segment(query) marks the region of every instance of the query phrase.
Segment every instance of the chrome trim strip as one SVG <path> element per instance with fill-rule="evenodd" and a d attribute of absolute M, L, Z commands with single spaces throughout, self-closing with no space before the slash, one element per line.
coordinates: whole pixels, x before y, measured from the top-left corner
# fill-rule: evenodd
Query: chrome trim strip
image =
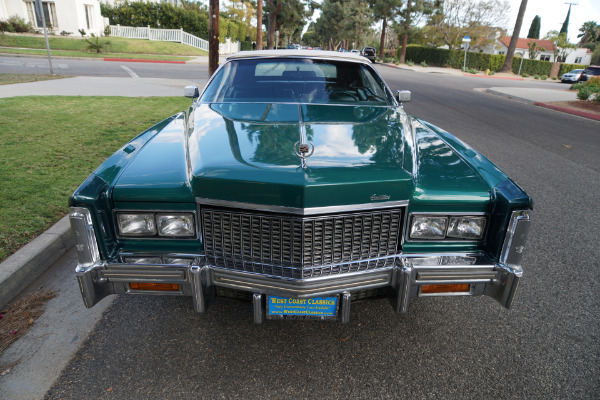
<path fill-rule="evenodd" d="M 504 265 L 514 270 L 521 270 L 521 263 L 523 254 L 531 221 L 531 210 L 521 210 L 517 211 L 513 211 L 507 230 L 500 257 L 500 262 Z"/>
<path fill-rule="evenodd" d="M 344 324 L 348 324 L 350 320 L 351 299 L 351 295 L 349 292 L 345 292 L 341 294 L 340 303 L 340 311 L 339 309 L 341 323 Z"/>
<path fill-rule="evenodd" d="M 76 250 L 78 259 L 78 269 L 84 270 L 96 264 L 100 259 L 100 255 L 90 210 L 83 207 L 70 207 L 69 218 L 72 232 L 74 239 L 74 246 Z"/>
<path fill-rule="evenodd" d="M 265 313 L 263 309 L 263 299 L 264 295 L 260 293 L 254 293 L 253 296 L 253 305 L 254 323 L 256 324 L 260 324 L 264 322 L 265 317 Z"/>
<path fill-rule="evenodd" d="M 245 209 L 257 211 L 276 212 L 276 213 L 291 214 L 306 216 L 310 215 L 327 214 L 341 212 L 346 212 L 370 210 L 405 207 L 409 205 L 409 200 L 390 201 L 375 203 L 368 203 L 338 206 L 331 206 L 304 208 L 289 207 L 272 205 L 255 204 L 251 203 L 233 201 L 202 198 L 198 197 L 196 200 L 197 204 L 208 206 L 217 206 L 230 208 Z"/>

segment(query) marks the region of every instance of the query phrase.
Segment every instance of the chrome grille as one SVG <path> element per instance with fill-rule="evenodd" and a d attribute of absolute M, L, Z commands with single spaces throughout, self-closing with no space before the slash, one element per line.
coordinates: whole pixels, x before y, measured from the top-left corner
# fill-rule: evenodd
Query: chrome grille
<path fill-rule="evenodd" d="M 403 209 L 399 208 L 362 212 L 304 217 L 207 206 L 201 206 L 202 224 L 205 254 L 213 265 L 225 268 L 271 275 L 298 278 L 330 275 L 385 267 L 394 264 L 394 255 L 399 252 L 398 246 L 401 232 Z"/>

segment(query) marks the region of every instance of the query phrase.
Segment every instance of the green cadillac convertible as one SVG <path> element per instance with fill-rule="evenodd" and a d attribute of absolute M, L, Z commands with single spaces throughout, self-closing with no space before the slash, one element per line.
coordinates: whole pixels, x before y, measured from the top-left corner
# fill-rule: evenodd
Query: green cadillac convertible
<path fill-rule="evenodd" d="M 508 308 L 512 303 L 522 275 L 521 261 L 531 217 L 532 200 L 519 186 L 479 153 L 445 131 L 406 114 L 401 103 L 410 100 L 410 91 L 392 92 L 366 59 L 356 54 L 319 51 L 278 50 L 274 51 L 240 52 L 228 58 L 201 92 L 195 87 L 185 87 L 185 95 L 193 99 L 190 108 L 151 127 L 116 152 L 89 177 L 70 198 L 70 217 L 78 255 L 76 274 L 85 305 L 90 308 L 105 296 L 116 293 L 191 296 L 195 311 L 202 314 L 216 297 L 250 302 L 256 324 L 270 318 L 316 318 L 349 321 L 352 302 L 387 297 L 397 313 L 406 313 L 411 298 L 438 296 L 490 296 Z"/>

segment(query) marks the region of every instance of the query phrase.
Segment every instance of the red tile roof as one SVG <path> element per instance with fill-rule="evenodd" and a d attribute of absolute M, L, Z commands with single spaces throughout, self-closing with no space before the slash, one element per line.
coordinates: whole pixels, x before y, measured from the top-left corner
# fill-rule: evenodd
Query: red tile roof
<path fill-rule="evenodd" d="M 516 48 L 521 49 L 528 50 L 529 48 L 528 46 L 530 42 L 535 41 L 538 47 L 542 47 L 547 51 L 554 51 L 555 47 L 551 40 L 538 39 L 522 38 L 518 38 Z M 500 39 L 501 43 L 508 47 L 511 40 L 511 36 L 505 36 Z"/>

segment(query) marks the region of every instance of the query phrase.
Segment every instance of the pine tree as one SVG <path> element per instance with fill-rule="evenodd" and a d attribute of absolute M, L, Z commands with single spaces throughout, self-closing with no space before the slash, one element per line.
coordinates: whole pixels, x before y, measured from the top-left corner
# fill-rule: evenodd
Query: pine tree
<path fill-rule="evenodd" d="M 569 20 L 570 18 L 571 5 L 570 3 L 568 13 L 565 20 L 559 33 L 567 33 L 568 29 Z"/>
<path fill-rule="evenodd" d="M 532 21 L 527 38 L 539 39 L 541 24 L 541 20 L 540 16 L 536 15 Z"/>

